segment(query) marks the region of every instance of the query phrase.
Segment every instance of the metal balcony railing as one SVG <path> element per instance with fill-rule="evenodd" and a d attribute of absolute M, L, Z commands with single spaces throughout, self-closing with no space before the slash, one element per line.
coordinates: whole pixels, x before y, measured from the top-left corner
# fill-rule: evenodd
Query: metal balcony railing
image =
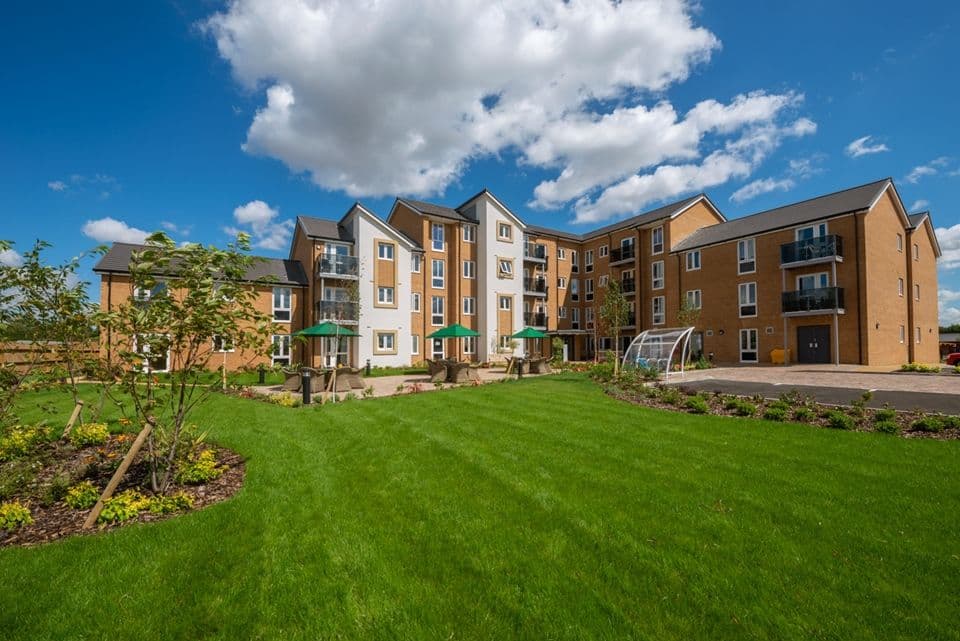
<path fill-rule="evenodd" d="M 627 327 L 631 327 L 636 325 L 636 315 L 632 313 L 626 316 L 623 326 Z"/>
<path fill-rule="evenodd" d="M 844 309 L 844 289 L 839 287 L 827 287 L 785 292 L 782 295 L 782 310 L 784 314 L 813 312 L 820 311 L 835 311 Z"/>
<path fill-rule="evenodd" d="M 546 295 L 547 291 L 547 286 L 546 279 L 542 278 L 524 278 L 523 281 L 524 294 L 531 294 Z"/>
<path fill-rule="evenodd" d="M 545 245 L 536 243 L 525 243 L 524 250 L 524 256 L 525 260 L 538 261 L 546 262 L 547 258 L 547 249 Z"/>
<path fill-rule="evenodd" d="M 349 321 L 356 322 L 358 319 L 358 306 L 355 302 L 343 301 L 321 300 L 316 303 L 317 322 L 328 320 L 337 321 Z"/>
<path fill-rule="evenodd" d="M 623 261 L 634 259 L 636 255 L 635 246 L 632 244 L 617 248 L 611 249 L 609 260 L 611 264 Z"/>
<path fill-rule="evenodd" d="M 635 278 L 625 278 L 620 282 L 621 288 L 621 292 L 625 294 L 630 294 L 635 293 L 636 289 L 636 282 Z"/>
<path fill-rule="evenodd" d="M 525 312 L 524 315 L 524 324 L 533 327 L 546 327 L 547 323 L 547 316 L 545 313 Z"/>
<path fill-rule="evenodd" d="M 340 255 L 322 255 L 317 261 L 316 272 L 317 276 L 347 277 L 358 277 L 358 261 L 357 257 Z"/>
<path fill-rule="evenodd" d="M 812 261 L 820 261 L 843 256 L 843 249 L 842 238 L 836 235 L 828 235 L 782 244 L 780 248 L 782 265 Z"/>

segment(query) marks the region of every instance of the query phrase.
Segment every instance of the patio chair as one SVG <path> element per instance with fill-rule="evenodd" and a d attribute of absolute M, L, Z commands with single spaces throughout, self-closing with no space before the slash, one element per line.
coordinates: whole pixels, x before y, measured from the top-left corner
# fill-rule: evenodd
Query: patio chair
<path fill-rule="evenodd" d="M 346 367 L 338 369 L 338 378 L 343 377 L 349 382 L 351 389 L 364 389 L 365 385 L 362 378 L 360 368 L 353 368 Z"/>
<path fill-rule="evenodd" d="M 335 370 L 331 369 L 326 371 L 324 381 L 324 389 L 327 389 L 330 383 L 330 378 L 334 376 L 334 372 L 336 372 L 336 378 L 333 390 L 335 392 L 347 392 L 352 391 L 351 378 L 346 368 L 339 368 Z"/>
<path fill-rule="evenodd" d="M 308 371 L 311 375 L 311 382 L 310 389 L 312 395 L 324 391 L 325 387 L 325 372 L 319 369 L 307 367 L 303 367 L 301 371 Z"/>
<path fill-rule="evenodd" d="M 469 381 L 470 362 L 457 362 L 448 368 L 448 381 L 452 383 L 464 383 Z"/>
<path fill-rule="evenodd" d="M 281 390 L 295 392 L 301 390 L 301 378 L 299 370 L 292 370 L 285 368 L 281 368 L 281 372 L 285 375 L 285 380 L 281 387 Z"/>
<path fill-rule="evenodd" d="M 531 361 L 531 373 L 536 374 L 548 374 L 552 373 L 549 359 L 545 357 L 542 357 Z"/>
<path fill-rule="evenodd" d="M 426 360 L 428 367 L 428 372 L 431 382 L 445 382 L 447 378 L 448 365 L 442 361 L 434 361 L 426 358 Z"/>
<path fill-rule="evenodd" d="M 470 364 L 467 370 L 467 379 L 472 382 L 478 382 L 481 380 L 479 372 L 480 367 L 479 363 L 475 364 Z"/>

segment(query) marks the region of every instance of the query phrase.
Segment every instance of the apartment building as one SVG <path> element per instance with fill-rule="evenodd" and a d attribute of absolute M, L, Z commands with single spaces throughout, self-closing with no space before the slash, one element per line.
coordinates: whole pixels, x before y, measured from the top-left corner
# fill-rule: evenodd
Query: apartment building
<path fill-rule="evenodd" d="M 385 222 L 357 202 L 340 220 L 298 217 L 288 260 L 267 259 L 256 269 L 274 278 L 257 300 L 277 320 L 273 363 L 404 365 L 442 356 L 488 362 L 523 353 L 525 346 L 509 337 L 524 326 L 534 326 L 563 341 L 566 358 L 583 361 L 606 349 L 622 352 L 636 334 L 646 329 L 681 325 L 681 317 L 696 326 L 692 350 L 719 363 L 769 363 L 773 349 L 788 350 L 793 362 L 884 364 L 937 361 L 937 260 L 940 253 L 929 212 L 908 214 L 891 179 L 886 179 L 729 221 L 706 194 L 698 194 L 581 235 L 527 224 L 486 189 L 455 207 L 402 198 L 395 200 Z M 133 246 L 116 244 L 100 263 L 102 305 L 132 294 L 124 270 Z M 599 317 L 599 307 L 609 280 L 618 280 L 631 311 L 616 346 Z M 328 319 L 357 329 L 358 339 L 291 342 L 288 334 Z M 480 338 L 428 339 L 428 334 L 453 322 L 478 331 Z"/>

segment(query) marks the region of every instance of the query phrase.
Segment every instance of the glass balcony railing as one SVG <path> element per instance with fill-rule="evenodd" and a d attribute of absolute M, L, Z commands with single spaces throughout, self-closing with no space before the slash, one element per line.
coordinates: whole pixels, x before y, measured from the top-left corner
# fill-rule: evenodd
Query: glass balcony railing
<path fill-rule="evenodd" d="M 356 322 L 358 319 L 358 307 L 356 303 L 347 301 L 341 301 L 321 300 L 316 303 L 317 322 L 328 320 L 337 321 L 351 321 Z"/>
<path fill-rule="evenodd" d="M 526 243 L 524 247 L 524 257 L 526 260 L 541 261 L 545 262 L 547 259 L 547 249 L 545 245 L 536 243 Z"/>
<path fill-rule="evenodd" d="M 358 277 L 358 257 L 341 255 L 322 255 L 317 261 L 317 267 L 316 272 L 317 276 L 350 277 Z"/>
<path fill-rule="evenodd" d="M 633 278 L 625 278 L 620 282 L 621 288 L 621 293 L 628 294 L 635 293 L 636 289 L 636 280 Z"/>
<path fill-rule="evenodd" d="M 842 238 L 836 235 L 828 235 L 781 244 L 781 264 L 802 263 L 810 261 L 816 261 L 843 256 Z"/>
<path fill-rule="evenodd" d="M 631 327 L 636 325 L 636 315 L 632 313 L 627 315 L 623 326 L 627 327 Z"/>
<path fill-rule="evenodd" d="M 545 278 L 523 278 L 523 284 L 524 292 L 530 294 L 540 294 L 545 295 L 547 291 L 547 286 Z"/>
<path fill-rule="evenodd" d="M 546 327 L 547 323 L 547 316 L 545 313 L 525 312 L 524 315 L 524 324 L 533 327 Z"/>
<path fill-rule="evenodd" d="M 823 311 L 833 311 L 844 309 L 844 289 L 839 287 L 826 287 L 786 292 L 782 293 L 782 310 L 784 314 Z"/>
<path fill-rule="evenodd" d="M 609 260 L 611 264 L 623 261 L 634 259 L 636 255 L 635 246 L 631 244 L 618 248 L 611 249 Z"/>

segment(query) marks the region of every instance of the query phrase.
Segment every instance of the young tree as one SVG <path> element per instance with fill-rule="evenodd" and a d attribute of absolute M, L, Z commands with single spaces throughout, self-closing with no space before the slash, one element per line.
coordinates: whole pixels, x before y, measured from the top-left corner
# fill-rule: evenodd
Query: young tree
<path fill-rule="evenodd" d="M 152 427 L 147 440 L 152 489 L 156 492 L 167 492 L 182 450 L 188 416 L 216 387 L 207 383 L 208 362 L 215 349 L 227 346 L 249 356 L 268 355 L 272 349 L 270 337 L 275 332 L 271 316 L 256 310 L 257 285 L 244 279 L 256 259 L 248 255 L 250 238 L 243 233 L 225 249 L 192 244 L 179 247 L 165 234 L 159 232 L 147 237 L 145 250 L 132 253 L 130 277 L 135 293 L 130 299 L 98 314 L 98 319 L 105 336 L 109 370 L 120 372 L 120 386 L 132 400 L 136 415 L 141 424 Z M 168 382 L 164 383 L 151 372 L 156 369 L 167 369 Z"/>
<path fill-rule="evenodd" d="M 622 292 L 618 280 L 610 279 L 603 292 L 603 298 L 599 310 L 599 316 L 607 333 L 613 338 L 615 349 L 619 343 L 621 327 L 627 322 L 629 311 L 629 304 Z M 619 375 L 619 359 L 614 359 L 614 375 Z"/>
<path fill-rule="evenodd" d="M 680 307 L 677 314 L 677 320 L 679 325 L 685 327 L 696 326 L 699 320 L 701 310 L 693 306 L 688 298 L 684 297 L 681 300 Z"/>

